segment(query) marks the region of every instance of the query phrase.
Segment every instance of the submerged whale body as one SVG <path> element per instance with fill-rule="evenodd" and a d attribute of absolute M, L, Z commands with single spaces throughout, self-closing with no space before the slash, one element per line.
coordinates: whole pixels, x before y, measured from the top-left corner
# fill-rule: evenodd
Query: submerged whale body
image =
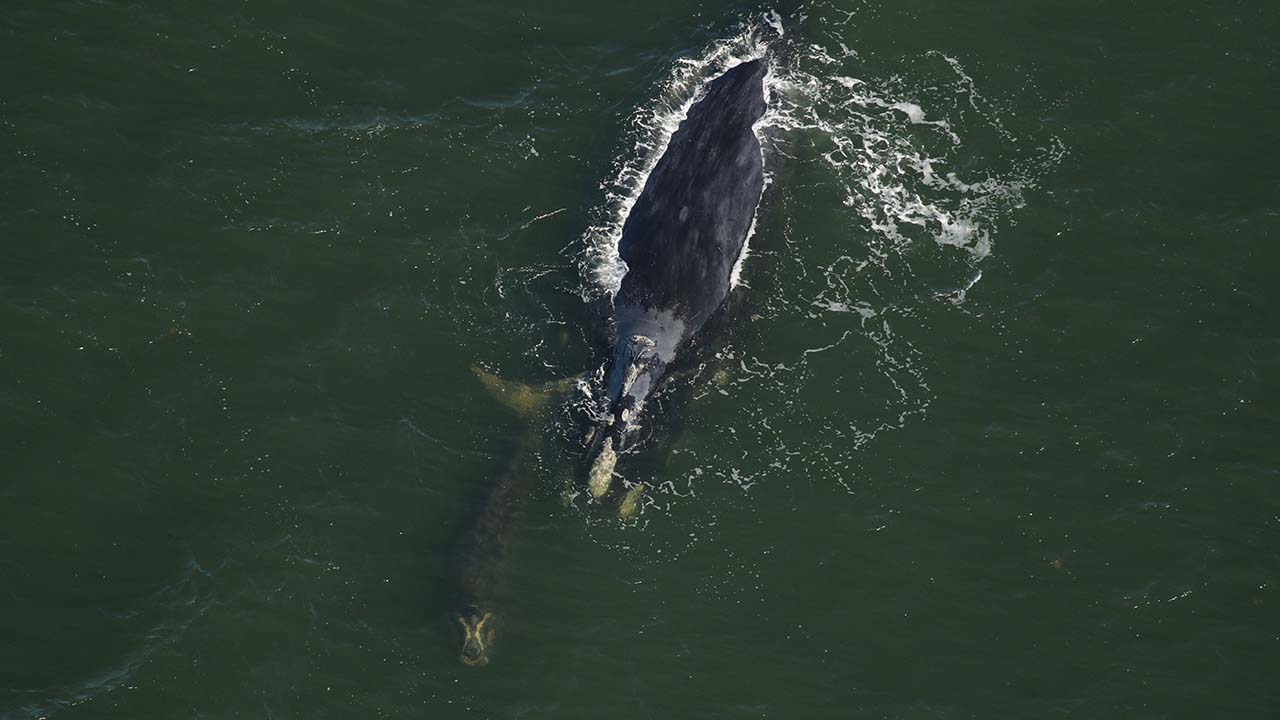
<path fill-rule="evenodd" d="M 765 58 L 739 64 L 710 82 L 703 97 L 690 108 L 646 182 L 624 224 L 618 252 L 628 269 L 613 300 L 613 350 L 606 386 L 610 410 L 609 423 L 597 441 L 598 449 L 588 477 L 591 494 L 598 498 L 608 491 L 618 453 L 625 448 L 638 413 L 683 345 L 704 326 L 729 295 L 733 271 L 742 254 L 764 186 L 761 146 L 752 126 L 764 115 L 763 79 L 768 67 Z"/>

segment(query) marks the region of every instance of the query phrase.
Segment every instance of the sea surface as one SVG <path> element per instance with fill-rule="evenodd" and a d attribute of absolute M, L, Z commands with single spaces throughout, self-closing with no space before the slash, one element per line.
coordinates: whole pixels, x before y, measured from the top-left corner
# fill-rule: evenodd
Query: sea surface
<path fill-rule="evenodd" d="M 52 0 L 6 3 L 0 29 L 0 719 L 687 718 L 1278 718 L 1280 707 L 1280 12 L 1274 2 L 824 1 L 798 3 L 377 0 L 337 3 Z M 641 444 L 619 462 L 619 486 L 647 485 L 637 517 L 581 494 L 584 421 L 598 405 L 607 302 L 622 273 L 615 247 L 627 209 L 701 84 L 732 65 L 767 53 L 769 113 L 759 125 L 769 181 L 732 298 L 646 411 Z M 532 442 L 497 597 L 503 623 L 488 667 L 461 666 L 449 571 L 452 549 L 495 478 Z M 576 386 L 540 416 L 520 415 L 488 393 L 476 370 L 533 386 L 576 377 Z"/>

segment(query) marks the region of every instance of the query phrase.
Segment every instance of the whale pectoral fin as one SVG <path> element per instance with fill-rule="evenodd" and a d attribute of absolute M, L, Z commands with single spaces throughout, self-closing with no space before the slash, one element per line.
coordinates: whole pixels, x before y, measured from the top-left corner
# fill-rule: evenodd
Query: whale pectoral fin
<path fill-rule="evenodd" d="M 569 392 L 576 384 L 583 374 L 540 385 L 533 385 L 504 380 L 478 366 L 474 365 L 470 368 L 482 385 L 497 401 L 523 417 L 530 417 L 539 413 L 555 397 Z"/>
<path fill-rule="evenodd" d="M 641 508 L 641 500 L 646 488 L 645 483 L 639 482 L 631 486 L 621 503 L 618 510 L 618 517 L 623 520 L 633 517 Z"/>
<path fill-rule="evenodd" d="M 546 383 L 540 386 L 540 391 L 545 394 L 551 396 L 566 394 L 572 391 L 586 376 L 585 371 L 571 376 Z"/>

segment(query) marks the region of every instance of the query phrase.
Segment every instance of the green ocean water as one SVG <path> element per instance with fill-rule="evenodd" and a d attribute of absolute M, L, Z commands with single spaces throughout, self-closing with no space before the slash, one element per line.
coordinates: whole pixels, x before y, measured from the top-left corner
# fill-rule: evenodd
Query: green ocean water
<path fill-rule="evenodd" d="M 1280 13 L 1267 3 L 746 3 L 78 2 L 10 2 L 0 29 L 0 718 L 1268 718 L 1280 715 L 1280 323 L 1276 320 L 1280 258 Z M 735 296 L 647 411 L 642 445 L 618 464 L 623 480 L 651 485 L 636 521 L 572 496 L 583 423 L 605 355 L 598 309 L 618 271 L 609 258 L 620 218 L 683 106 L 718 69 L 768 47 L 771 115 L 761 129 L 771 178 Z M 490 666 L 463 668 L 450 607 L 449 554 L 488 486 L 530 437 L 529 494 L 516 517 L 497 595 L 504 623 Z M 471 367 L 532 384 L 588 373 L 581 386 L 546 418 L 520 418 L 484 391 Z"/>

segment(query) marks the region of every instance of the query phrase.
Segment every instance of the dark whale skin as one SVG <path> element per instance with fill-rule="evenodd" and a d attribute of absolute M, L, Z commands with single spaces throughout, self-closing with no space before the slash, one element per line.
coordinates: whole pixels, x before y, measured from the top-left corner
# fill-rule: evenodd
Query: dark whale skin
<path fill-rule="evenodd" d="M 608 437 L 620 450 L 632 420 L 679 350 L 721 306 L 731 290 L 731 273 L 741 254 L 764 188 L 761 146 L 752 127 L 767 110 L 762 88 L 768 60 L 760 58 L 735 66 L 709 83 L 703 97 L 690 108 L 649 177 L 624 224 L 618 252 L 628 269 L 613 300 L 614 350 L 606 386 L 613 418 Z"/>
<path fill-rule="evenodd" d="M 728 296 L 730 273 L 741 252 L 764 186 L 760 144 L 751 126 L 765 113 L 762 82 L 767 66 L 762 58 L 736 66 L 710 83 L 704 97 L 689 110 L 646 182 L 642 192 L 625 221 L 618 252 L 628 268 L 614 301 L 615 307 L 675 309 L 686 321 L 688 334 L 694 333 Z"/>

